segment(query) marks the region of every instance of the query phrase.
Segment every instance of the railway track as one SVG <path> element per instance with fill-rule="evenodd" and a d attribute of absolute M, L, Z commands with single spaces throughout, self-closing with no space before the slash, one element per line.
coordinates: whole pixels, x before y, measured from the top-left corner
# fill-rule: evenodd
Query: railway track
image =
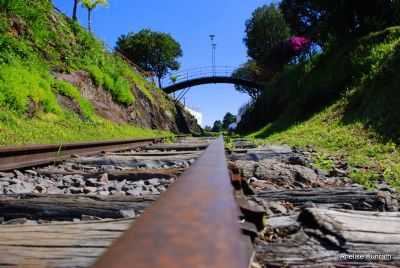
<path fill-rule="evenodd" d="M 240 211 L 234 200 L 222 139 L 179 138 L 176 143 L 161 143 L 161 139 L 82 144 L 71 144 L 60 147 L 51 145 L 0 149 L 0 189 L 3 193 L 0 198 L 0 267 L 198 267 L 248 267 L 251 256 L 250 240 L 241 233 L 239 222 Z"/>
<path fill-rule="evenodd" d="M 372 191 L 353 183 L 345 174 L 346 163 L 339 161 L 329 173 L 313 167 L 311 152 L 285 146 L 257 146 L 245 140 L 234 140 L 234 148 L 225 153 L 223 139 L 181 137 L 173 143 L 164 143 L 160 140 L 145 140 L 123 141 L 119 144 L 91 144 L 86 149 L 82 144 L 65 146 L 65 152 L 56 146 L 43 146 L 27 148 L 0 148 L 0 253 L 0 268 L 23 267 L 50 268 L 91 267 L 95 268 L 156 267 L 232 268 L 298 267 L 400 267 L 400 239 L 399 194 L 384 183 Z M 355 256 L 374 257 L 382 259 L 354 260 Z M 30 162 L 29 153 L 34 153 Z"/>
<path fill-rule="evenodd" d="M 119 140 L 114 141 L 94 142 L 48 145 L 38 145 L 10 147 L 0 147 L 0 171 L 5 171 L 47 164 L 53 162 L 65 160 L 74 155 L 91 155 L 102 152 L 109 152 L 126 150 L 136 148 L 161 142 L 164 138 L 153 138 L 149 139 Z"/>

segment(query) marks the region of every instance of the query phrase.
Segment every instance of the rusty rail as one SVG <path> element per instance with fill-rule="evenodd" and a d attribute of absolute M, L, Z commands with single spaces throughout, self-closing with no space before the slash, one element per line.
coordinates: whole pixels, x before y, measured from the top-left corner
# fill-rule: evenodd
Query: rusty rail
<path fill-rule="evenodd" d="M 98 261 L 92 268 L 146 268 L 150 267 L 165 268 L 245 268 L 249 266 L 251 255 L 250 241 L 241 234 L 239 223 L 239 210 L 235 201 L 226 161 L 222 137 L 211 144 L 195 164 L 180 177 L 160 199 L 139 218 L 128 231 L 124 233 Z"/>
<path fill-rule="evenodd" d="M 45 145 L 35 145 L 11 147 L 0 147 L 0 171 L 4 171 L 35 166 L 66 160 L 67 159 L 74 155 L 93 155 L 104 151 L 113 152 L 132 149 L 160 142 L 164 139 L 162 138 L 153 138 L 149 139 L 142 139 L 120 140 L 97 142 L 78 143 Z"/>

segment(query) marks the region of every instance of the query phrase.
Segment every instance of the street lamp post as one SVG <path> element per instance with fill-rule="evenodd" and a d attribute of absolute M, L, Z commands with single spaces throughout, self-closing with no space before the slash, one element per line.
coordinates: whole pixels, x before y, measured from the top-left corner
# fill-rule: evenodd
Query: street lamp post
<path fill-rule="evenodd" d="M 217 37 L 213 34 L 210 35 L 212 50 L 212 68 L 213 76 L 216 76 L 216 48 L 217 44 L 215 42 L 215 37 Z"/>

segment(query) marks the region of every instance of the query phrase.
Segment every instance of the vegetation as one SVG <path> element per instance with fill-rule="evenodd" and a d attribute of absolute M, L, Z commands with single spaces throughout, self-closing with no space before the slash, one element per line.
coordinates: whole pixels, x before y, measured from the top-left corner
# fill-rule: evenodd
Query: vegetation
<path fill-rule="evenodd" d="M 279 8 L 272 4 L 270 5 L 265 5 L 257 9 L 253 12 L 252 16 L 246 23 L 246 36 L 244 40 L 248 50 L 248 55 L 258 63 L 267 69 L 270 64 L 268 60 L 273 49 L 276 45 L 290 37 L 290 30 Z"/>
<path fill-rule="evenodd" d="M 271 67 L 266 65 L 264 59 L 250 52 L 255 48 L 254 43 L 247 43 L 253 66 L 247 64 L 237 73 L 245 77 L 255 77 L 265 84 L 265 88 L 241 114 L 242 120 L 238 127 L 240 131 L 263 142 L 279 142 L 301 147 L 312 146 L 316 148 L 315 162 L 320 168 L 330 169 L 335 162 L 328 155 L 346 159 L 350 165 L 350 176 L 357 182 L 372 188 L 378 180 L 385 180 L 393 186 L 400 189 L 400 119 L 398 118 L 400 103 L 399 87 L 400 81 L 396 73 L 400 66 L 400 27 L 386 27 L 399 24 L 400 1 L 378 0 L 364 2 L 354 1 L 292 0 L 283 0 L 278 9 L 293 36 L 275 46 L 267 46 L 271 55 L 276 55 L 282 60 L 271 76 Z M 259 25 L 276 25 L 276 18 L 267 17 Z M 266 36 L 260 35 L 260 40 L 270 38 L 275 41 L 276 35 L 271 33 Z M 275 63 L 275 58 L 268 57 Z"/>
<path fill-rule="evenodd" d="M 217 120 L 214 122 L 212 127 L 208 126 L 205 127 L 205 131 L 208 132 L 212 132 L 216 133 L 229 130 L 229 126 L 234 123 L 236 123 L 236 116 L 229 112 L 225 114 L 222 121 L 221 120 Z"/>
<path fill-rule="evenodd" d="M 22 0 L 0 0 L 0 103 L 1 107 L 0 128 L 0 144 L 5 144 L 37 142 L 60 142 L 87 139 L 97 139 L 120 138 L 146 135 L 160 135 L 157 131 L 153 132 L 133 127 L 129 130 L 129 125 L 118 125 L 96 116 L 94 109 L 89 101 L 81 95 L 80 90 L 67 82 L 58 80 L 54 74 L 69 73 L 84 70 L 88 72 L 96 85 L 101 86 L 111 94 L 115 102 L 125 106 L 134 105 L 137 99 L 135 88 L 142 92 L 149 100 L 163 106 L 169 107 L 168 101 L 162 92 L 156 88 L 154 84 L 145 80 L 138 72 L 119 57 L 106 51 L 103 44 L 75 22 L 61 14 L 54 11 L 50 0 L 36 0 L 28 5 Z M 71 111 L 60 105 L 57 99 L 57 95 L 62 95 L 72 100 L 77 106 L 79 111 L 75 114 Z M 57 124 L 57 129 L 51 126 Z"/>
<path fill-rule="evenodd" d="M 148 29 L 144 29 L 137 33 L 129 33 L 120 37 L 117 42 L 116 50 L 121 52 L 129 59 L 137 64 L 146 71 L 154 73 L 158 79 L 159 87 L 162 88 L 161 79 L 166 76 L 170 70 L 179 70 L 180 65 L 176 58 L 182 57 L 182 52 L 180 44 L 172 38 L 169 34 L 158 32 L 154 32 Z"/>
<path fill-rule="evenodd" d="M 242 79 L 250 81 L 259 81 L 259 82 L 264 80 L 263 75 L 263 69 L 258 66 L 255 60 L 249 60 L 249 61 L 237 69 L 236 69 L 232 75 L 233 77 Z M 253 100 L 256 100 L 260 95 L 263 91 L 263 89 L 262 88 L 258 88 L 248 87 L 240 85 L 235 85 L 235 89 L 240 92 L 245 93 L 250 96 Z"/>
<path fill-rule="evenodd" d="M 107 6 L 108 5 L 108 1 L 106 0 L 81 0 L 82 4 L 88 11 L 88 28 L 89 32 L 92 32 L 92 13 L 95 8 L 99 5 Z"/>
<path fill-rule="evenodd" d="M 126 124 L 116 124 L 106 120 L 97 117 L 95 121 L 84 121 L 77 115 L 71 112 L 65 111 L 62 117 L 49 113 L 41 113 L 33 118 L 23 117 L 16 113 L 8 110 L 0 109 L 0 145 L 7 145 L 28 144 L 39 143 L 44 144 L 51 143 L 58 144 L 70 142 L 121 139 L 131 139 L 134 137 L 158 137 L 171 136 L 171 133 L 164 131 L 152 130 L 139 128 Z"/>
<path fill-rule="evenodd" d="M 395 187 L 400 187 L 400 151 L 398 147 L 400 140 L 399 118 L 400 96 L 398 90 L 400 82 L 396 72 L 400 66 L 400 27 L 393 27 L 367 36 L 352 42 L 340 49 L 331 50 L 321 55 L 316 56 L 310 61 L 297 65 L 288 67 L 285 72 L 268 84 L 268 88 L 244 116 L 244 121 L 240 124 L 240 129 L 261 129 L 251 134 L 251 137 L 262 139 L 266 142 L 279 142 L 302 147 L 314 145 L 320 153 L 315 160 L 322 165 L 328 167 L 324 154 L 342 156 L 347 159 L 352 169 L 350 175 L 356 181 L 371 188 L 378 179 L 384 179 Z"/>
<path fill-rule="evenodd" d="M 221 132 L 222 130 L 222 124 L 221 120 L 216 120 L 213 125 L 212 129 L 210 130 L 213 132 Z"/>
<path fill-rule="evenodd" d="M 83 97 L 82 97 L 80 92 L 76 87 L 69 83 L 65 81 L 60 80 L 56 80 L 55 82 L 54 80 L 54 87 L 59 94 L 70 98 L 76 102 L 79 106 L 83 117 L 84 117 L 85 121 L 95 121 L 96 118 L 94 114 L 94 110 L 92 105 L 88 100 Z"/>
<path fill-rule="evenodd" d="M 246 23 L 246 29 L 244 41 L 247 47 L 248 55 L 251 59 L 236 70 L 233 74 L 234 77 L 252 81 L 258 81 L 259 84 L 266 83 L 271 80 L 273 76 L 282 71 L 285 65 L 295 58 L 302 59 L 306 53 L 312 51 L 311 39 L 304 36 L 294 36 L 290 37 L 291 31 L 279 7 L 273 4 L 261 6 L 254 11 L 251 18 Z M 262 89 L 258 88 L 253 88 L 237 85 L 236 90 L 246 93 L 254 100 L 260 96 Z"/>
<path fill-rule="evenodd" d="M 222 129 L 224 130 L 228 130 L 230 125 L 234 123 L 236 123 L 236 116 L 229 112 L 227 113 L 226 113 L 223 119 L 222 124 Z"/>
<path fill-rule="evenodd" d="M 315 0 L 282 0 L 280 7 L 291 29 L 295 34 L 308 36 L 324 47 L 333 42 L 337 42 L 350 39 L 364 35 L 374 31 L 378 31 L 390 26 L 399 24 L 399 13 L 400 1 L 396 0 L 379 0 L 359 1 L 355 0 L 339 1 Z"/>

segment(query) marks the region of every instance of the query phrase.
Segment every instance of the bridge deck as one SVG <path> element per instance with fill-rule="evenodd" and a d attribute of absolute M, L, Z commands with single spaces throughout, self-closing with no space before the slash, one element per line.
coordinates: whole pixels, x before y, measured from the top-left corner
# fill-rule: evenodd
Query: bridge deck
<path fill-rule="evenodd" d="M 252 87 L 257 88 L 262 87 L 262 85 L 256 82 L 243 79 L 235 78 L 231 76 L 210 76 L 206 77 L 203 77 L 191 79 L 173 84 L 169 86 L 163 88 L 163 91 L 169 94 L 183 89 L 195 86 L 206 84 L 231 84 L 240 85 L 248 87 Z"/>

